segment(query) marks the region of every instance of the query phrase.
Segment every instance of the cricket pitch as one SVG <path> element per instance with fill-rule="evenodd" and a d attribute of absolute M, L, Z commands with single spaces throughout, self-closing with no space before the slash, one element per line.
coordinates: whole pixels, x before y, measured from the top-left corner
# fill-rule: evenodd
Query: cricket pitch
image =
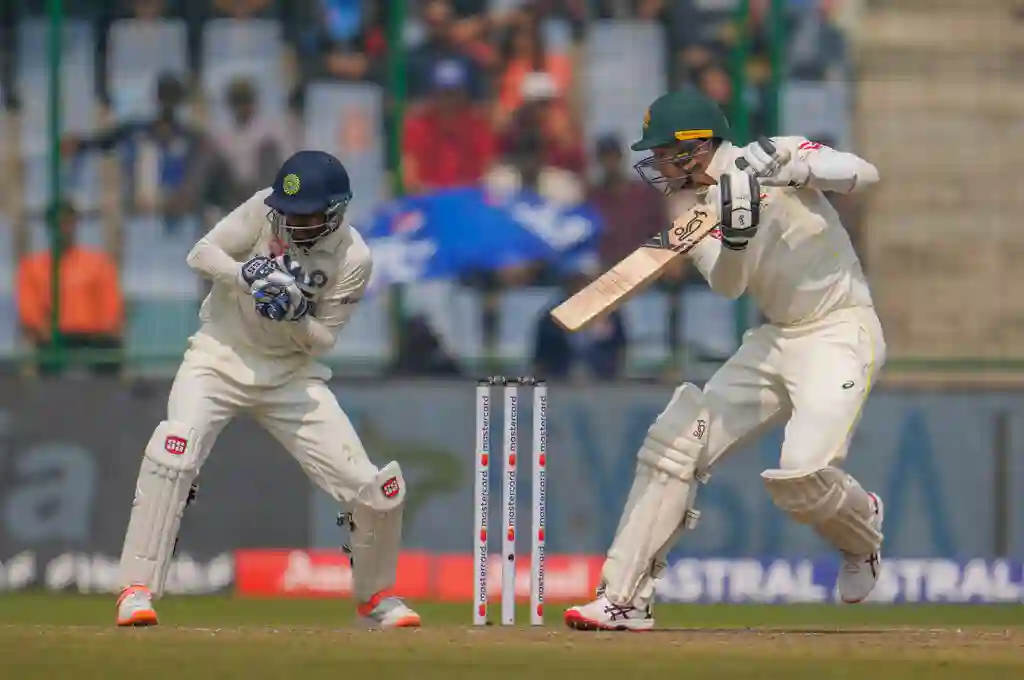
<path fill-rule="evenodd" d="M 589 633 L 566 630 L 560 623 L 561 607 L 549 606 L 547 628 L 470 627 L 470 605 L 415 604 L 425 619 L 423 629 L 375 632 L 354 628 L 351 602 L 316 600 L 241 600 L 217 597 L 173 597 L 160 602 L 161 627 L 120 630 L 113 627 L 114 598 L 80 595 L 0 594 L 0 658 L 4 677 L 20 680 L 93 679 L 200 680 L 228 678 L 251 680 L 311 680 L 374 677 L 450 680 L 458 678 L 559 678 L 646 678 L 658 677 L 779 680 L 954 678 L 988 679 L 1024 677 L 1024 608 L 1020 606 L 762 606 L 756 605 L 658 606 L 659 631 L 647 633 Z M 525 621 L 525 605 L 518 612 Z"/>

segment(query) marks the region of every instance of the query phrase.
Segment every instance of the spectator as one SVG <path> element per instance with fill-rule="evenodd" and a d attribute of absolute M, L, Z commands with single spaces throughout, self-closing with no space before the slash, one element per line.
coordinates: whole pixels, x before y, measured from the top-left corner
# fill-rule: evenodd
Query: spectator
<path fill-rule="evenodd" d="M 572 84 L 573 73 L 571 61 L 567 55 L 553 54 L 547 51 L 540 22 L 537 18 L 524 14 L 525 18 L 516 22 L 508 32 L 503 50 L 503 65 L 499 80 L 499 88 L 495 122 L 498 129 L 504 128 L 526 99 L 530 88 L 524 83 L 532 74 L 541 73 L 549 75 L 549 83 L 546 87 L 548 97 L 563 102 L 567 100 Z"/>
<path fill-rule="evenodd" d="M 152 120 L 130 122 L 116 126 L 92 138 L 65 137 L 62 146 L 66 155 L 96 150 L 107 151 L 116 149 L 122 153 L 125 192 L 123 197 L 129 211 L 138 214 L 155 214 L 165 217 L 169 228 L 177 227 L 177 218 L 198 213 L 201 195 L 209 181 L 213 158 L 204 135 L 179 119 L 179 110 L 185 99 L 184 85 L 173 74 L 163 74 L 157 80 L 157 114 Z"/>
<path fill-rule="evenodd" d="M 468 75 L 462 60 L 449 60 L 437 62 L 432 75 L 432 93 L 428 100 L 406 118 L 403 140 L 402 167 L 407 191 L 416 193 L 477 183 L 491 165 L 495 152 L 495 141 L 487 119 L 476 110 L 467 97 Z"/>
<path fill-rule="evenodd" d="M 790 18 L 796 23 L 788 32 L 789 77 L 801 80 L 835 80 L 848 79 L 850 75 L 846 38 L 843 32 L 835 23 L 838 6 L 835 0 L 818 0 L 815 7 L 805 8 Z"/>
<path fill-rule="evenodd" d="M 392 375 L 403 376 L 416 376 L 453 377 L 461 375 L 462 371 L 441 338 L 423 315 L 415 315 L 403 321 L 397 355 L 391 369 Z"/>
<path fill-rule="evenodd" d="M 219 16 L 234 19 L 242 20 L 262 18 L 275 18 L 274 0 L 212 0 L 212 6 L 215 16 Z"/>
<path fill-rule="evenodd" d="M 17 108 L 18 103 L 15 91 L 15 72 L 16 44 L 15 40 L 17 17 L 14 3 L 2 2 L 0 6 L 0 96 L 2 100 L 0 106 L 6 109 L 13 109 Z"/>
<path fill-rule="evenodd" d="M 728 111 L 732 104 L 733 94 L 733 84 L 732 79 L 726 69 L 715 62 L 697 71 L 696 84 L 699 89 L 717 103 L 722 110 Z"/>
<path fill-rule="evenodd" d="M 58 327 L 62 344 L 70 353 L 73 361 L 77 350 L 109 350 L 113 352 L 121 348 L 124 311 L 117 266 L 106 253 L 78 245 L 76 240 L 77 212 L 69 202 L 59 206 L 58 214 L 61 251 Z M 17 274 L 18 308 L 19 323 L 27 342 L 37 349 L 44 349 L 51 346 L 52 327 L 51 282 L 51 255 L 48 251 L 28 255 L 19 265 Z M 90 363 L 98 372 L 117 372 L 121 360 L 116 356 L 108 355 Z M 47 362 L 42 362 L 42 372 L 48 372 Z"/>
<path fill-rule="evenodd" d="M 567 109 L 558 97 L 556 84 L 549 73 L 535 72 L 527 75 L 522 81 L 522 105 L 515 113 L 502 135 L 501 145 L 505 150 L 515 147 L 519 137 L 537 134 L 543 139 L 544 165 L 562 168 L 580 174 L 584 171 L 585 158 L 578 128 L 573 123 Z"/>
<path fill-rule="evenodd" d="M 593 280 L 595 273 L 591 267 L 581 267 L 579 271 L 570 273 L 565 280 L 562 294 L 541 313 L 536 325 L 533 354 L 533 370 L 535 375 L 548 379 L 563 380 L 583 375 L 598 380 L 611 380 L 619 377 L 624 367 L 627 342 L 626 328 L 621 312 L 617 310 L 604 319 L 585 330 L 571 333 L 558 326 L 550 316 L 550 311 L 558 304 L 580 290 Z"/>
<path fill-rule="evenodd" d="M 416 99 L 424 98 L 432 92 L 435 74 L 439 63 L 459 62 L 465 73 L 465 89 L 473 100 L 480 100 L 486 95 L 481 68 L 465 49 L 465 36 L 459 36 L 456 32 L 452 6 L 450 0 L 426 0 L 422 12 L 422 17 L 426 34 L 423 42 L 409 53 L 408 61 L 409 77 L 408 83 L 409 97 Z"/>
<path fill-rule="evenodd" d="M 547 164 L 545 160 L 545 143 L 538 131 L 517 138 L 511 148 L 507 149 L 500 164 L 495 166 L 485 177 L 485 185 L 488 191 L 501 195 L 510 196 L 524 190 L 528 190 L 561 207 L 572 207 L 582 202 L 584 198 L 584 188 L 579 178 L 572 172 Z"/>
<path fill-rule="evenodd" d="M 297 40 L 303 69 L 303 81 L 324 77 L 345 81 L 369 81 L 383 82 L 385 75 L 383 58 L 387 50 L 386 38 L 380 24 L 375 5 L 367 6 L 360 0 L 313 0 L 311 15 L 301 22 Z"/>
<path fill-rule="evenodd" d="M 230 124 L 217 130 L 213 138 L 214 145 L 226 165 L 228 183 L 231 188 L 230 195 L 223 198 L 225 206 L 237 206 L 258 190 L 269 185 L 283 160 L 296 149 L 296 142 L 285 128 L 283 121 L 272 119 L 259 111 L 257 93 L 252 82 L 244 78 L 237 78 L 228 85 L 225 96 L 231 119 Z"/>
<path fill-rule="evenodd" d="M 597 142 L 595 151 L 600 173 L 598 180 L 590 189 L 587 200 L 602 216 L 604 227 L 599 246 L 600 261 L 603 269 L 607 269 L 638 248 L 645 240 L 658 231 L 668 226 L 668 222 L 663 197 L 638 178 L 626 174 L 625 156 L 621 141 L 617 136 L 610 134 L 601 137 Z"/>

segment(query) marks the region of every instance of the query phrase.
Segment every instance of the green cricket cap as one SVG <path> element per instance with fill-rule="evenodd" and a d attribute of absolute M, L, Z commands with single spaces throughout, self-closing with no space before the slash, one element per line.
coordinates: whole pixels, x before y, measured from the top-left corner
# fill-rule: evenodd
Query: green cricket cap
<path fill-rule="evenodd" d="M 731 139 L 731 129 L 727 119 L 715 102 L 694 88 L 665 94 L 653 102 L 645 114 L 641 139 L 630 146 L 633 151 L 646 151 L 656 147 L 672 145 L 681 141 L 710 138 Z"/>

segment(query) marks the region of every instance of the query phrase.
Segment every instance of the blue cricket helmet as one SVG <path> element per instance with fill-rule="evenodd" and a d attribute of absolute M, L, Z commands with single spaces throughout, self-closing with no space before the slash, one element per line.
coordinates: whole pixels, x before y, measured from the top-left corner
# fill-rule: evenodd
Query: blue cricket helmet
<path fill-rule="evenodd" d="M 271 210 L 270 219 L 276 235 L 288 243 L 300 246 L 308 246 L 339 227 L 348 204 L 352 198 L 351 185 L 348 173 L 344 166 L 336 157 L 323 151 L 303 150 L 294 154 L 283 163 L 274 180 L 271 194 L 266 197 L 265 203 Z M 311 223 L 309 217 L 323 216 L 323 222 Z"/>

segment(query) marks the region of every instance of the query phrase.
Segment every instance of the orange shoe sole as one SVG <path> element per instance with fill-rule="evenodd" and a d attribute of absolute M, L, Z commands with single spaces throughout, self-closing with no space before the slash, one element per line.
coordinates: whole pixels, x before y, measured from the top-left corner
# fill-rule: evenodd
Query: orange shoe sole
<path fill-rule="evenodd" d="M 156 612 L 152 610 L 144 610 L 133 613 L 132 616 L 126 619 L 119 619 L 116 626 L 123 627 L 143 627 L 157 625 L 158 621 Z"/>
<path fill-rule="evenodd" d="M 417 628 L 421 626 L 421 620 L 419 615 L 410 615 L 400 619 L 389 627 L 398 628 Z"/>

